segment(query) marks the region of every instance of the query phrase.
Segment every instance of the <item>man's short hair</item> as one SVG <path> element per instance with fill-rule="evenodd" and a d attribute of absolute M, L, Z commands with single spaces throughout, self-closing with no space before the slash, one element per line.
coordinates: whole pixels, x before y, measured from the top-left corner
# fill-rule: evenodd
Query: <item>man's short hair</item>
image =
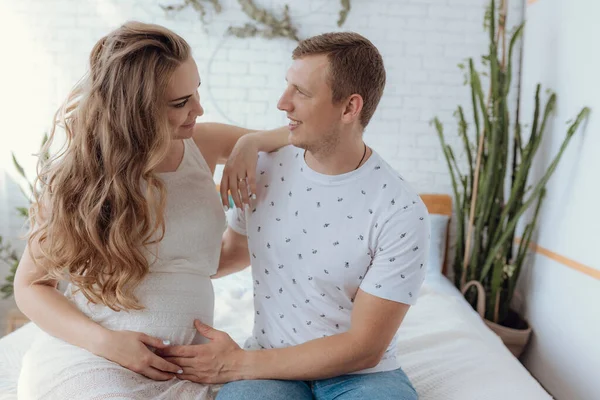
<path fill-rule="evenodd" d="M 363 99 L 364 104 L 360 117 L 362 128 L 366 127 L 374 113 L 383 93 L 386 79 L 386 75 L 382 57 L 376 47 L 367 39 L 358 33 L 350 32 L 335 32 L 318 35 L 301 41 L 292 54 L 293 60 L 312 55 L 326 54 L 329 62 L 329 75 L 328 80 L 333 93 L 332 99 L 334 103 L 338 103 L 353 94 L 359 94 Z"/>

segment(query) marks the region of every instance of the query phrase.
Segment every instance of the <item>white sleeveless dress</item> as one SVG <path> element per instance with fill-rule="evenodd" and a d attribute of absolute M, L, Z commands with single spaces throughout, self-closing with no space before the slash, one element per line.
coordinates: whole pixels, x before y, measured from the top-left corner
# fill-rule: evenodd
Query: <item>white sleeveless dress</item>
<path fill-rule="evenodd" d="M 193 140 L 188 138 L 184 143 L 184 154 L 181 164 L 175 172 L 159 174 L 166 184 L 167 195 L 165 236 L 158 246 L 158 260 L 150 265 L 150 272 L 136 290 L 136 295 L 145 308 L 139 311 L 126 311 L 116 312 L 103 305 L 89 304 L 86 298 L 70 284 L 65 294 L 79 309 L 96 322 L 112 330 L 132 330 L 170 341 L 175 345 L 200 343 L 205 340 L 194 329 L 193 320 L 198 319 L 212 326 L 214 307 L 214 294 L 210 276 L 217 272 L 222 235 L 226 227 L 226 220 L 210 170 Z M 18 386 L 19 399 L 75 399 L 79 400 L 114 399 L 209 399 L 213 396 L 209 386 L 176 379 L 164 382 L 152 380 L 124 368 L 119 365 L 42 332 L 32 344 L 24 359 Z"/>

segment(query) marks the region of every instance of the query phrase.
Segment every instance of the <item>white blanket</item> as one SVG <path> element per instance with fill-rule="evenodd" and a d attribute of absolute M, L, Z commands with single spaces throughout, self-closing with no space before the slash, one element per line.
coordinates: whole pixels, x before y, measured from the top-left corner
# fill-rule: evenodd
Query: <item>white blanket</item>
<path fill-rule="evenodd" d="M 400 363 L 414 385 L 421 400 L 453 400 L 466 399 L 489 400 L 543 400 L 552 398 L 510 352 L 503 344 L 499 337 L 490 330 L 457 291 L 458 297 L 434 291 L 432 285 L 425 286 L 416 306 L 412 307 L 405 319 L 399 332 L 398 351 Z"/>
<path fill-rule="evenodd" d="M 420 400 L 545 400 L 551 398 L 504 346 L 498 337 L 490 331 L 455 289 L 446 281 L 426 283 L 417 304 L 411 308 L 399 332 L 399 358 L 402 366 L 417 390 Z M 16 385 L 22 357 L 38 328 L 34 324 L 29 324 L 0 340 L 0 400 L 16 399 Z M 253 310 L 241 310 L 251 314 Z"/>

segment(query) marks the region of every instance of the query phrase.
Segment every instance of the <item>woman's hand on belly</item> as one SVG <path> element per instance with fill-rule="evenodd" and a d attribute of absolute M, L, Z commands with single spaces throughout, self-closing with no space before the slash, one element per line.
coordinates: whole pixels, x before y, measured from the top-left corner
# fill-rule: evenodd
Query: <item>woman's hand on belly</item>
<path fill-rule="evenodd" d="M 116 331 L 108 330 L 102 340 L 93 351 L 93 353 L 116 363 L 130 370 L 154 380 L 163 381 L 168 380 L 183 372 L 180 367 L 166 360 L 154 353 L 153 349 L 163 349 L 170 345 L 170 342 L 150 336 L 140 332 L 129 331 L 125 330 L 121 331 Z"/>

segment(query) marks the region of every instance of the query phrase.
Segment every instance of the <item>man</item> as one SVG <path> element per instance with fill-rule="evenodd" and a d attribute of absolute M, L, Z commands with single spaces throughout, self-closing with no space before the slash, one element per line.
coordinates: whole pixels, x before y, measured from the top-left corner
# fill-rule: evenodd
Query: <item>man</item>
<path fill-rule="evenodd" d="M 184 368 L 182 378 L 202 382 L 230 382 L 219 391 L 219 399 L 417 399 L 416 392 L 396 360 L 395 335 L 408 309 L 416 300 L 423 281 L 429 242 L 429 225 L 427 209 L 413 189 L 376 153 L 364 144 L 362 135 L 380 100 L 385 84 L 385 71 L 380 54 L 370 41 L 355 33 L 330 33 L 304 40 L 293 52 L 293 63 L 286 75 L 287 86 L 277 106 L 290 118 L 290 146 L 259 156 L 256 179 L 256 198 L 248 208 L 232 210 L 224 239 L 219 277 L 252 265 L 256 314 L 253 335 L 243 350 L 225 333 L 196 322 L 197 330 L 210 340 L 209 344 L 173 347 L 165 353 L 170 360 Z M 245 177 L 238 177 L 241 192 L 246 192 Z M 238 186 L 230 183 L 236 196 Z"/>

